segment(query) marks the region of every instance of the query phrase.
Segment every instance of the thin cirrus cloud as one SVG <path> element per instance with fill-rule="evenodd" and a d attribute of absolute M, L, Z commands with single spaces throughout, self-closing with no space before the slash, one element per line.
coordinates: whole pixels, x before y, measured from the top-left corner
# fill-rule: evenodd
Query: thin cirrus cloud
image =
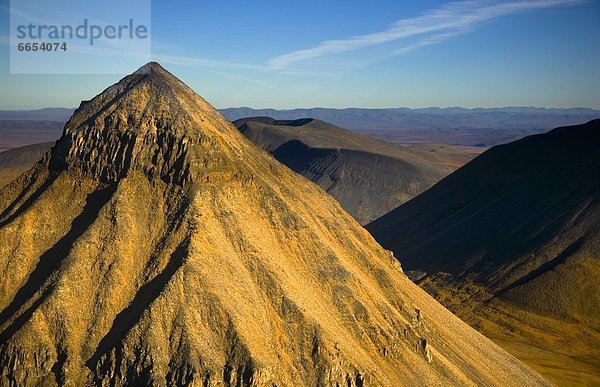
<path fill-rule="evenodd" d="M 299 50 L 272 58 L 268 63 L 268 67 L 274 70 L 285 69 L 297 63 L 324 56 L 347 52 L 378 45 L 394 42 L 413 37 L 420 37 L 417 42 L 394 51 L 393 54 L 404 54 L 425 46 L 436 44 L 455 36 L 471 31 L 483 22 L 521 12 L 553 7 L 574 5 L 582 3 L 586 0 L 535 0 L 500 2 L 473 0 L 454 2 L 450 3 L 416 17 L 399 20 L 383 31 L 336 40 L 327 40 L 311 48 Z"/>
<path fill-rule="evenodd" d="M 160 53 L 160 49 L 158 53 L 154 52 L 153 55 L 154 60 L 161 62 L 185 66 L 191 68 L 207 70 L 208 69 L 214 69 L 240 71 L 251 71 L 265 73 L 276 73 L 278 74 L 317 77 L 330 77 L 334 75 L 332 72 L 318 72 L 296 71 L 281 69 L 273 69 L 264 65 L 257 65 L 245 63 L 220 61 L 195 57 L 176 55 L 165 55 Z M 223 73 L 215 73 L 219 74 Z"/>

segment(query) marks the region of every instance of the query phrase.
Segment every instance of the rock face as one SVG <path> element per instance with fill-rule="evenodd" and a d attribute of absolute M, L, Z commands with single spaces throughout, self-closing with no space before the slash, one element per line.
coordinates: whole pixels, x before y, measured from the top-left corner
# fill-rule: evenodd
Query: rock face
<path fill-rule="evenodd" d="M 277 120 L 266 117 L 255 117 L 236 120 L 234 124 L 247 137 L 258 146 L 268 151 L 278 160 L 296 172 L 313 181 L 339 201 L 343 208 L 348 212 L 361 224 L 366 224 L 381 216 L 428 189 L 435 183 L 471 159 L 474 155 L 446 146 L 428 150 L 385 142 L 342 129 L 326 122 L 317 119 Z"/>
<path fill-rule="evenodd" d="M 344 385 L 463 384 L 514 385 L 545 384 L 541 377 L 458 319 L 407 279 L 396 261 L 329 196 L 308 180 L 301 178 L 250 143 L 210 105 L 157 64 L 152 62 L 81 106 L 66 125 L 60 141 L 33 169 L 0 190 L 0 385 L 280 385 Z"/>
<path fill-rule="evenodd" d="M 586 124 L 556 129 L 546 134 L 533 136 L 489 150 L 423 194 L 367 226 L 378 241 L 401 257 L 404 268 L 414 273 L 417 282 L 453 311 L 558 382 L 600 383 L 600 281 L 600 119 Z"/>

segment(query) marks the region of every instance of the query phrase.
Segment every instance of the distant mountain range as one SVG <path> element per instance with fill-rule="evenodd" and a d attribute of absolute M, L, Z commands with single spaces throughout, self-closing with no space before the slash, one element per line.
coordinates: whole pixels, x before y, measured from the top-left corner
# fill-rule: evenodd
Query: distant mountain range
<path fill-rule="evenodd" d="M 339 109 L 319 108 L 286 110 L 239 108 L 224 109 L 220 110 L 227 118 L 233 121 L 244 117 L 261 116 L 268 116 L 278 120 L 292 120 L 310 117 L 320 119 L 341 127 L 392 142 L 407 144 L 420 143 L 443 143 L 451 145 L 484 146 L 491 146 L 516 140 L 528 135 L 546 132 L 556 127 L 583 123 L 600 117 L 600 110 L 581 108 L 557 109 L 508 107 L 508 108 L 475 109 L 455 108 L 431 108 L 415 109 L 401 108 L 379 109 L 363 109 L 357 108 Z"/>
<path fill-rule="evenodd" d="M 66 122 L 72 115 L 75 109 L 67 108 L 43 108 L 45 109 L 33 110 L 0 110 L 0 121 L 22 120 L 41 121 L 45 121 Z"/>
<path fill-rule="evenodd" d="M 0 152 L 13 148 L 44 142 L 54 142 L 61 134 L 65 123 L 61 121 L 33 120 L 0 120 Z"/>
<path fill-rule="evenodd" d="M 413 279 L 456 314 L 558 383 L 600 383 L 600 187 L 600 119 L 582 125 L 558 128 L 546 134 L 531 136 L 512 143 L 492 148 L 414 199 L 370 224 L 366 227 L 383 247 L 393 250 Z"/>
<path fill-rule="evenodd" d="M 232 121 L 248 117 L 267 116 L 277 120 L 295 120 L 309 117 L 323 120 L 340 127 L 381 139 L 402 144 L 429 143 L 442 143 L 452 145 L 491 146 L 516 140 L 531 134 L 542 133 L 559 126 L 579 124 L 600 117 L 600 111 L 586 108 L 555 109 L 520 107 L 480 109 L 451 108 L 425 108 L 419 109 L 399 108 L 375 109 L 349 108 L 345 109 L 317 108 L 284 110 L 268 109 L 255 109 L 243 107 L 222 109 L 221 113 L 227 118 Z M 0 151 L 6 148 L 25 145 L 58 139 L 64 124 L 72 114 L 74 109 L 58 108 L 49 108 L 38 110 L 8 110 L 0 111 Z M 22 126 L 14 127 L 5 122 L 18 120 L 37 121 L 51 121 L 43 139 L 34 134 L 29 140 L 21 138 L 15 142 L 14 132 L 23 132 Z M 40 122 L 29 124 L 39 127 Z"/>

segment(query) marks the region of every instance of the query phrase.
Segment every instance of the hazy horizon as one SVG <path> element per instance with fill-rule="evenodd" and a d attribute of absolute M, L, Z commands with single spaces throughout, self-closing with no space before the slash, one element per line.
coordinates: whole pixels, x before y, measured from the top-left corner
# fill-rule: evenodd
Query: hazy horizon
<path fill-rule="evenodd" d="M 216 109 L 221 110 L 244 109 L 249 109 L 258 111 L 263 110 L 289 111 L 322 109 L 331 110 L 349 110 L 353 109 L 362 110 L 409 110 L 413 111 L 434 109 L 443 110 L 461 109 L 468 110 L 508 110 L 515 109 L 524 110 L 528 109 L 537 110 L 588 110 L 600 112 L 600 108 L 591 108 L 583 106 L 554 107 L 536 106 L 496 106 L 486 107 L 476 106 L 472 107 L 458 106 L 426 106 L 414 107 L 402 106 L 370 107 L 352 106 L 340 107 L 318 106 L 303 106 L 288 108 L 260 107 L 244 106 L 229 106 L 221 107 L 215 106 Z M 25 111 L 52 110 L 60 110 L 58 109 L 73 110 L 78 108 L 76 107 L 54 106 L 47 106 L 43 107 L 38 107 L 22 109 L 4 108 L 0 107 L 0 111 Z"/>

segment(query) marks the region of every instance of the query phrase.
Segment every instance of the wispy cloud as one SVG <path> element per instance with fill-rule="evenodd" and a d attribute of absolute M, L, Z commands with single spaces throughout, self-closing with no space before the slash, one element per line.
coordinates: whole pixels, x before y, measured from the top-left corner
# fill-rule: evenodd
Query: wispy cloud
<path fill-rule="evenodd" d="M 420 40 L 415 43 L 409 45 L 398 49 L 392 52 L 392 55 L 396 55 L 405 54 L 412 52 L 420 48 L 440 43 L 451 38 L 468 32 L 468 29 L 453 31 L 447 33 L 437 34 L 424 38 Z"/>
<path fill-rule="evenodd" d="M 260 70 L 265 69 L 265 66 L 231 62 L 219 61 L 215 60 L 175 55 L 167 55 L 155 54 L 154 57 L 158 61 L 192 67 L 231 69 L 243 69 Z"/>
<path fill-rule="evenodd" d="M 272 73 L 305 77 L 335 77 L 341 75 L 330 67 L 325 71 L 319 71 L 319 67 L 312 67 L 317 71 L 310 71 L 293 65 L 312 59 L 388 44 L 396 44 L 383 55 L 373 58 L 369 62 L 378 61 L 391 56 L 406 54 L 427 46 L 433 45 L 474 30 L 483 23 L 498 18 L 522 12 L 554 7 L 575 5 L 584 3 L 588 0 L 511 0 L 507 1 L 491 0 L 467 0 L 452 2 L 414 17 L 399 20 L 382 31 L 335 40 L 326 40 L 310 48 L 293 51 L 270 59 L 265 62 L 256 64 L 226 61 L 181 55 L 183 48 L 168 42 L 153 38 L 152 56 L 155 60 L 202 70 L 229 78 L 240 79 L 267 87 L 274 87 L 248 74 Z M 12 8 L 13 14 L 19 17 L 47 24 L 46 21 L 35 19 L 23 11 Z M 10 39 L 6 36 L 0 36 L 0 45 L 10 45 Z M 119 50 L 120 47 L 113 47 L 113 54 L 121 55 L 125 50 Z M 0 11 L 8 12 L 9 8 L 5 6 L 0 6 Z M 133 56 L 137 56 L 138 52 L 129 52 Z"/>
<path fill-rule="evenodd" d="M 48 25 L 55 24 L 48 20 L 36 17 L 25 11 L 23 11 L 15 7 L 5 7 L 8 14 L 9 12 L 12 18 L 18 18 L 28 22 L 35 22 L 35 23 Z"/>
<path fill-rule="evenodd" d="M 275 73 L 289 75 L 317 77 L 329 77 L 334 74 L 330 72 L 318 72 L 296 71 L 281 69 L 274 69 L 266 65 L 258 65 L 245 63 L 224 61 L 178 55 L 168 55 L 157 53 L 153 53 L 153 59 L 161 62 L 179 65 L 199 69 L 243 70 L 247 70 L 265 73 Z"/>
<path fill-rule="evenodd" d="M 369 34 L 354 36 L 345 39 L 324 41 L 311 48 L 295 51 L 272 58 L 264 64 L 253 64 L 238 62 L 232 62 L 177 55 L 167 55 L 153 54 L 154 58 L 162 62 L 176 64 L 207 71 L 224 76 L 231 76 L 222 72 L 256 72 L 315 77 L 334 77 L 340 75 L 334 72 L 312 72 L 292 66 L 297 63 L 325 56 L 358 50 L 387 43 L 398 43 L 399 47 L 380 57 L 374 61 L 396 55 L 406 54 L 423 47 L 437 44 L 453 37 L 470 32 L 486 21 L 522 12 L 554 7 L 580 4 L 587 0 L 532 0 L 500 2 L 496 0 L 469 0 L 452 2 L 418 16 L 397 21 L 385 30 Z M 250 77 L 244 77 L 245 80 L 259 84 L 264 83 Z M 404 48 L 399 45 L 406 40 Z"/>
<path fill-rule="evenodd" d="M 268 62 L 268 66 L 273 69 L 283 69 L 299 62 L 323 56 L 346 52 L 387 43 L 399 41 L 406 38 L 419 37 L 419 41 L 396 51 L 396 54 L 407 53 L 421 47 L 438 43 L 449 38 L 472 30 L 482 23 L 497 18 L 517 13 L 539 9 L 579 4 L 585 0 L 532 0 L 501 2 L 485 0 L 463 1 L 453 2 L 416 17 L 398 20 L 387 29 L 382 31 L 369 34 L 354 36 L 345 39 L 324 41 L 314 47 L 295 51 L 273 58 Z"/>
<path fill-rule="evenodd" d="M 261 66 L 219 61 L 191 57 L 172 55 L 153 54 L 153 59 L 163 63 L 175 64 L 201 70 L 226 78 L 232 79 L 236 79 L 257 84 L 264 87 L 275 88 L 272 85 L 253 78 L 245 77 L 238 74 L 232 74 L 214 70 L 215 69 L 222 69 L 229 70 L 233 69 L 238 70 L 261 70 Z"/>

